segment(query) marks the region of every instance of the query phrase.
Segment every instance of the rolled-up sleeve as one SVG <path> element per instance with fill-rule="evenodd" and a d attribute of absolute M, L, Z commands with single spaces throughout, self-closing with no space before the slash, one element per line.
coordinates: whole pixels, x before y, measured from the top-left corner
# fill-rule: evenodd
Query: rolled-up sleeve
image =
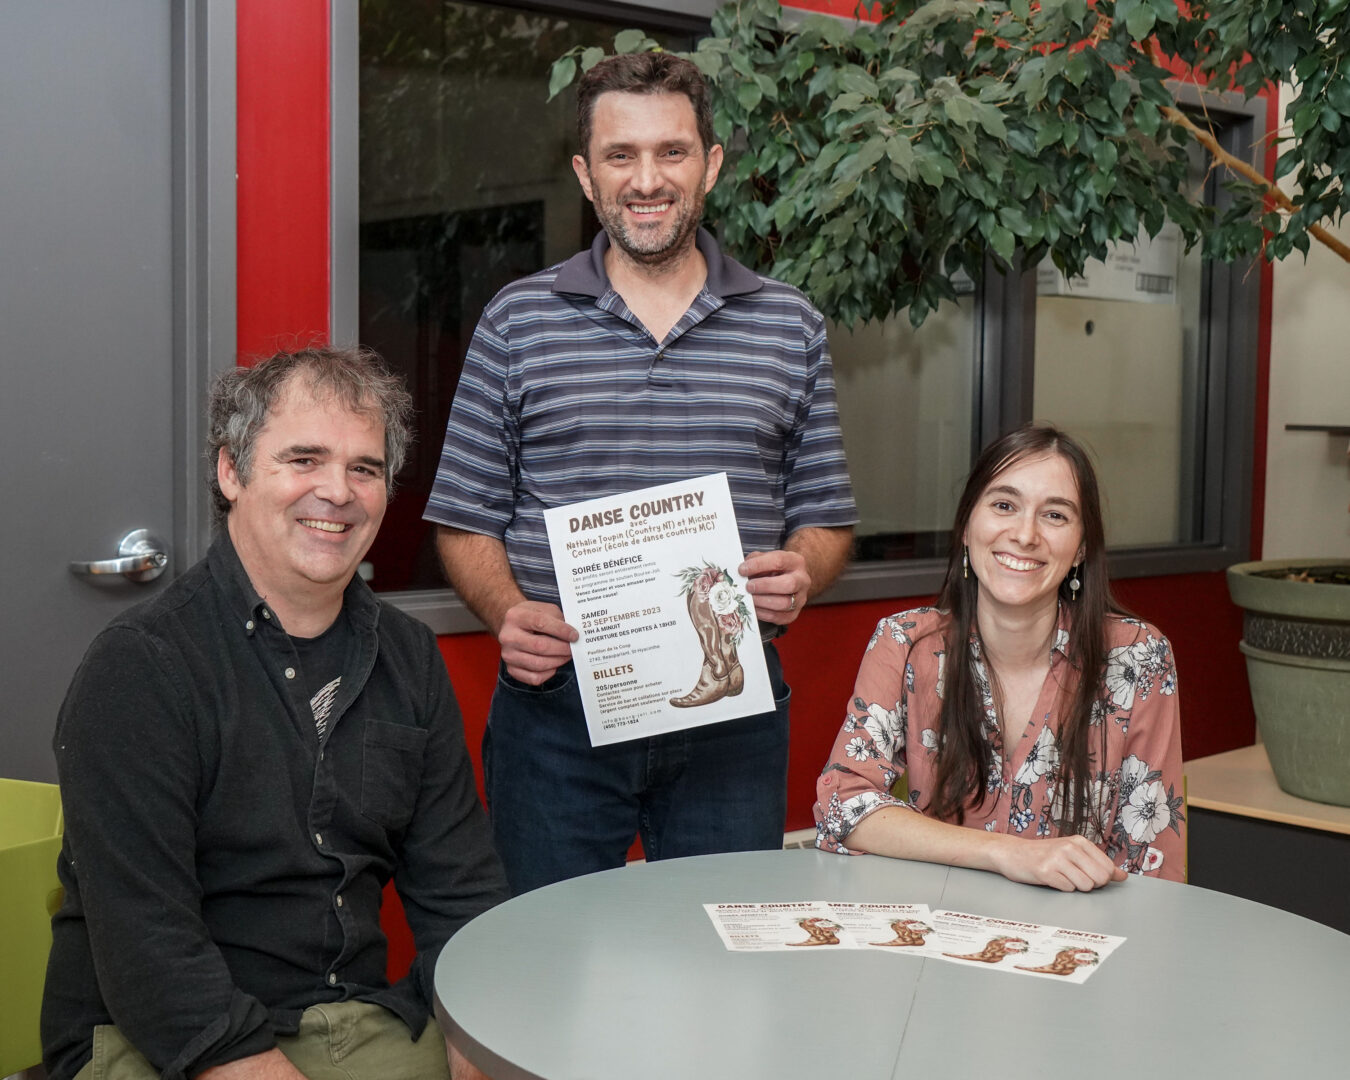
<path fill-rule="evenodd" d="M 823 850 L 854 855 L 846 845 L 847 837 L 860 821 L 883 806 L 909 806 L 890 792 L 897 778 L 907 770 L 907 731 L 906 668 L 910 649 L 891 633 L 890 620 L 881 620 L 863 657 L 841 729 L 817 783 L 817 800 L 813 810 L 817 824 L 817 846 Z"/>
<path fill-rule="evenodd" d="M 1119 774 L 1119 796 L 1112 836 L 1124 847 L 1128 868 L 1133 872 L 1175 881 L 1185 881 L 1186 825 L 1184 810 L 1180 716 L 1175 663 L 1169 640 L 1151 626 L 1144 625 L 1136 642 L 1129 650 L 1138 675 Z"/>

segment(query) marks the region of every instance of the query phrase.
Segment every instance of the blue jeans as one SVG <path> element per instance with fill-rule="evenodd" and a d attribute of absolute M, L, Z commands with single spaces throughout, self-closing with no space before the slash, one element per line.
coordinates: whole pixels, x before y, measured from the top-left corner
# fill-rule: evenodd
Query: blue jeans
<path fill-rule="evenodd" d="M 790 697 L 775 647 L 764 645 L 775 705 L 773 712 L 592 748 L 571 662 L 539 687 L 530 687 L 500 671 L 482 744 L 486 789 L 494 840 L 514 893 L 519 894 L 559 880 L 623 865 L 635 834 L 640 836 L 648 860 L 781 847 L 785 821 Z"/>

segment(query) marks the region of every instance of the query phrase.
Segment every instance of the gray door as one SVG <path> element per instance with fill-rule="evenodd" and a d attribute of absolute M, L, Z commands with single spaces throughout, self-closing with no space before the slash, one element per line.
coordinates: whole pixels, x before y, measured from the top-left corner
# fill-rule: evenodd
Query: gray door
<path fill-rule="evenodd" d="M 0 7 L 0 433 L 4 469 L 0 469 L 0 573 L 4 592 L 0 629 L 0 776 L 52 781 L 51 733 L 65 687 L 91 637 L 117 612 L 161 589 L 204 549 L 206 526 L 200 488 L 201 388 L 210 371 L 233 361 L 233 4 L 139 0 L 94 4 L 72 0 L 6 0 Z M 158 580 L 136 583 L 118 574 L 76 575 L 69 564 L 116 558 L 121 538 L 136 529 L 153 533 L 168 562 Z"/>

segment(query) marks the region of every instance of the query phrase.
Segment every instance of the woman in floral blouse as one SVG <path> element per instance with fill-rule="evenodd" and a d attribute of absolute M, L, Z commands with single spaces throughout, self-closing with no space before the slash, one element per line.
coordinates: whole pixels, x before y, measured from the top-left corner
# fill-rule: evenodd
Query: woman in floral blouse
<path fill-rule="evenodd" d="M 1135 872 L 1176 880 L 1185 878 L 1180 736 L 1175 671 L 1169 643 L 1153 626 L 1126 616 L 1110 595 L 1097 481 L 1085 452 L 1074 440 L 1052 427 L 1026 426 L 993 443 L 977 460 L 960 500 L 939 608 L 919 608 L 882 619 L 868 643 L 845 721 L 817 787 L 818 847 L 842 853 L 866 852 L 997 871 L 1011 880 L 1088 891 Z M 908 802 L 890 792 L 900 774 L 907 774 Z"/>

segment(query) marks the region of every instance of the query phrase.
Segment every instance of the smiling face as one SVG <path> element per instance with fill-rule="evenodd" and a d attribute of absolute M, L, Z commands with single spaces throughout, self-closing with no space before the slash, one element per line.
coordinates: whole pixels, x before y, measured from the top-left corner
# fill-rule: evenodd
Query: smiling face
<path fill-rule="evenodd" d="M 1035 613 L 1055 606 L 1058 587 L 1083 555 L 1083 533 L 1077 483 L 1068 460 L 1057 454 L 1042 454 L 1019 460 L 994 477 L 974 505 L 963 539 L 968 549 L 971 571 L 979 582 L 979 604 L 1022 613 Z"/>
<path fill-rule="evenodd" d="M 591 141 L 586 154 L 573 157 L 573 169 L 613 245 L 634 261 L 649 266 L 680 258 L 691 249 L 702 216 L 705 196 L 715 183 L 722 160 L 722 147 L 714 146 L 704 153 L 693 106 L 685 95 L 674 93 L 643 94 L 611 91 L 597 97 L 592 116 Z"/>
<path fill-rule="evenodd" d="M 336 617 L 343 591 L 375 538 L 387 505 L 384 428 L 378 414 L 354 413 L 329 395 L 315 396 L 309 386 L 294 380 L 281 391 L 256 441 L 249 478 L 244 483 L 227 452 L 219 455 L 217 473 L 222 493 L 231 504 L 226 527 L 254 588 L 274 607 L 288 631 L 296 633 L 317 615 Z"/>

